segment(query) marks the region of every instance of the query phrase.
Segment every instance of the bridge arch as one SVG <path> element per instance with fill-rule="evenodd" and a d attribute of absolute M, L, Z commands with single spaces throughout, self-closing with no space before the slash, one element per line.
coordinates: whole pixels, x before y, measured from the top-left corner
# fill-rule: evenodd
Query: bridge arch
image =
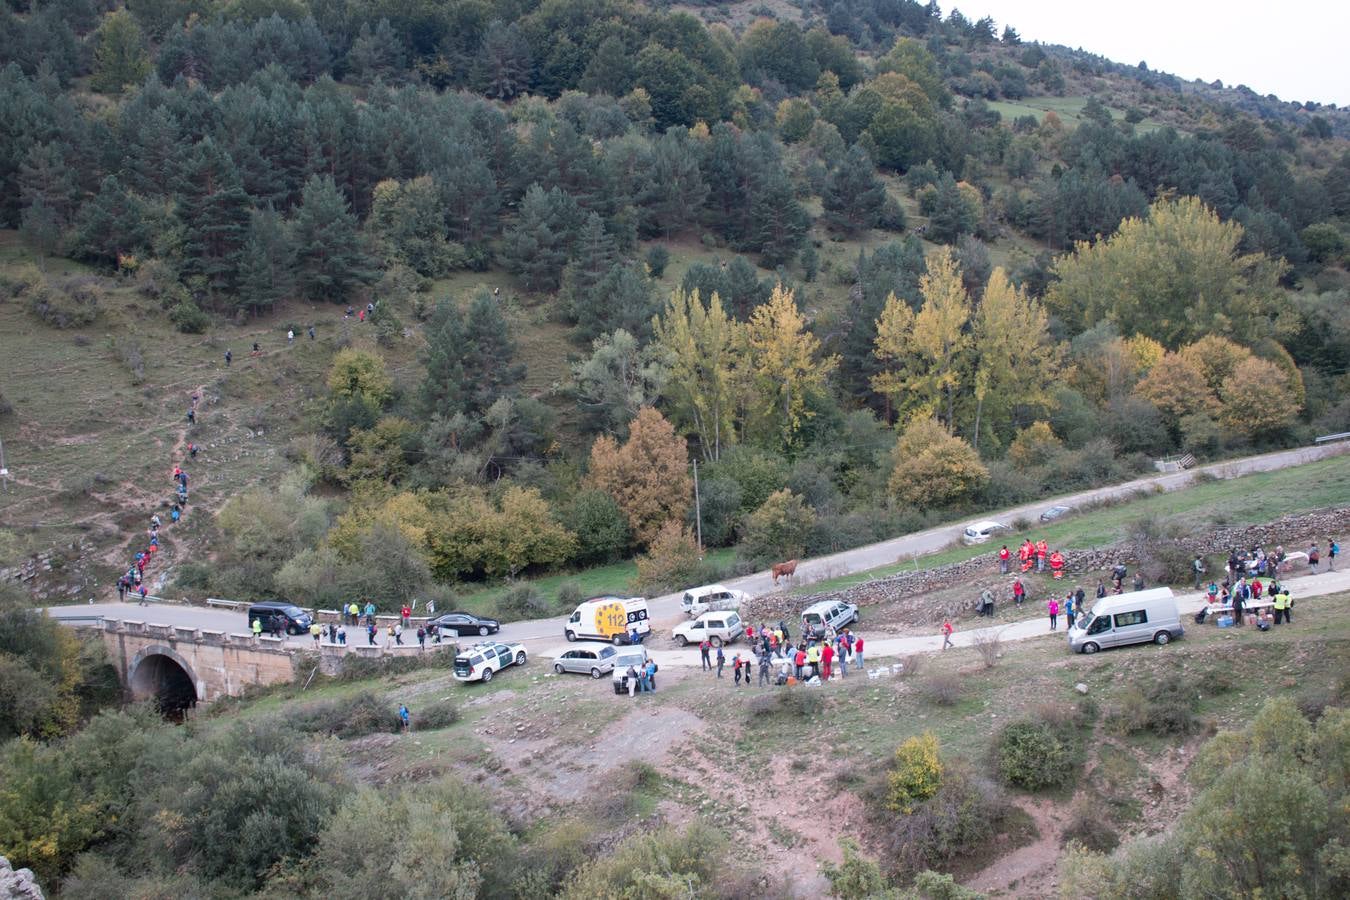
<path fill-rule="evenodd" d="M 199 680 L 188 661 L 171 648 L 163 645 L 150 645 L 137 652 L 128 670 L 128 683 L 133 697 L 138 700 L 154 699 L 166 717 L 179 719 L 199 702 Z"/>

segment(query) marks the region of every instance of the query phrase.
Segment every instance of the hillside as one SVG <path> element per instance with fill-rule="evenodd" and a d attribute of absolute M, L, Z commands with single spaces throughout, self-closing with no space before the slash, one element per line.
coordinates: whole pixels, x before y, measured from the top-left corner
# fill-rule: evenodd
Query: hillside
<path fill-rule="evenodd" d="M 1209 458 L 1292 444 L 1348 427 L 1345 237 L 1350 181 L 1346 110 L 1270 99 L 1045 45 L 915 3 L 651 7 L 607 0 L 501 7 L 436 4 L 421 18 L 397 7 L 284 2 L 131 4 L 104 12 L 67 0 L 3 12 L 0 238 L 0 435 L 12 473 L 0 518 L 0 565 L 54 563 L 44 596 L 104 594 L 138 547 L 147 517 L 174 502 L 168 472 L 197 444 L 189 515 L 166 533 L 151 587 L 190 596 L 287 594 L 310 603 L 377 591 L 388 604 L 410 596 L 466 596 L 486 583 L 588 570 L 650 549 L 664 523 L 687 523 L 715 553 L 700 568 L 679 532 L 666 535 L 638 587 L 650 589 L 873 540 L 971 511 L 1130 476 L 1168 453 Z M 623 486 L 665 446 L 664 496 L 640 500 Z M 722 324 L 666 298 L 692 291 L 722 300 Z M 700 521 L 696 520 L 679 458 L 700 460 Z M 591 444 L 602 434 L 620 442 L 608 476 Z M 920 427 L 897 443 L 893 428 L 932 416 L 951 439 Z M 662 419 L 629 441 L 636 411 L 654 404 Z M 504 559 L 492 546 L 532 522 Z M 526 595 L 503 615 L 541 609 Z M 1093 284 L 1129 284 L 1105 299 Z"/>

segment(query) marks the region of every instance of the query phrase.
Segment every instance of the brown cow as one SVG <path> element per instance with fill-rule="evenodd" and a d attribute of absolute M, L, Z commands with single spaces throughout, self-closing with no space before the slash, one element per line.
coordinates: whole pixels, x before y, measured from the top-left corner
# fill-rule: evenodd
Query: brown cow
<path fill-rule="evenodd" d="M 780 576 L 784 576 L 790 579 L 794 577 L 798 562 L 799 561 L 795 559 L 772 565 L 771 572 L 774 584 L 776 585 Z"/>

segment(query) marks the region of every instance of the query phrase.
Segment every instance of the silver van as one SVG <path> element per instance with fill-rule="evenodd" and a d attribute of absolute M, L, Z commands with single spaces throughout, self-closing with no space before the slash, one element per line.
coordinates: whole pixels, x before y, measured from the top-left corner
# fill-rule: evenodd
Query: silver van
<path fill-rule="evenodd" d="M 809 639 L 822 639 L 831 628 L 836 632 L 847 626 L 857 623 L 860 619 L 857 606 L 841 601 L 821 601 L 805 609 L 801 614 L 802 634 Z"/>
<path fill-rule="evenodd" d="M 1154 642 L 1164 645 L 1184 634 L 1178 612 L 1175 597 L 1169 587 L 1109 596 L 1096 600 L 1090 611 L 1080 617 L 1068 633 L 1070 647 L 1075 652 L 1091 654 L 1108 647 L 1139 643 Z"/>

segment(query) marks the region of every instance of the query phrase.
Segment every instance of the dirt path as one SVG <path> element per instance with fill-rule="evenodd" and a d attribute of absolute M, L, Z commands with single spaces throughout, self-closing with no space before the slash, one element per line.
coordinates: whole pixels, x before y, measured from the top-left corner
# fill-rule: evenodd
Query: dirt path
<path fill-rule="evenodd" d="M 1054 895 L 1058 885 L 1058 866 L 1062 851 L 1060 844 L 1064 828 L 1070 814 L 1070 804 L 1056 800 L 1025 799 L 1016 802 L 1032 819 L 1039 835 L 1035 841 L 1003 856 L 964 882 L 965 886 L 984 893 L 1013 897 L 1044 897 Z"/>

